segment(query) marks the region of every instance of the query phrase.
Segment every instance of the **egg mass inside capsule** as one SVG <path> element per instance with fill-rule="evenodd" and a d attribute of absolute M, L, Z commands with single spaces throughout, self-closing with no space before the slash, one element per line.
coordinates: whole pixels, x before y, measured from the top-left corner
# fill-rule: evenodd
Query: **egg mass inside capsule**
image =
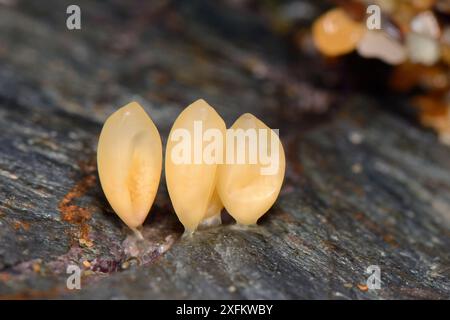
<path fill-rule="evenodd" d="M 97 163 L 99 176 L 102 188 L 111 206 L 125 224 L 134 230 L 143 223 L 154 201 L 159 184 L 162 167 L 162 144 L 158 130 L 143 108 L 136 102 L 132 102 L 114 112 L 106 121 L 100 135 L 97 151 Z"/>

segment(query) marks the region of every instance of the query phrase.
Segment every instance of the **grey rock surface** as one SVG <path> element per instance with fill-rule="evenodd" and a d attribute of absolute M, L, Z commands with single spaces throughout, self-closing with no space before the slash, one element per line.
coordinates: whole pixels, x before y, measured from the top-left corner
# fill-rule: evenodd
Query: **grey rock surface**
<path fill-rule="evenodd" d="M 68 31 L 65 26 L 67 1 L 6 1 L 0 5 L 0 298 L 79 298 L 298 299 L 450 299 L 450 149 L 440 144 L 434 135 L 387 111 L 384 98 L 355 94 L 339 100 L 334 112 L 313 123 L 300 116 L 303 109 L 326 110 L 335 100 L 337 93 L 316 86 L 309 79 L 321 78 L 320 63 L 304 58 L 299 70 L 292 68 L 285 54 L 285 42 L 269 32 L 261 18 L 247 11 L 234 14 L 237 9 L 224 2 L 190 1 L 150 1 L 137 7 L 120 1 L 79 1 L 82 9 L 82 31 Z M 172 209 L 163 180 L 155 203 L 143 229 L 144 242 L 137 241 L 110 208 L 99 185 L 95 161 L 96 144 L 103 121 L 117 108 L 132 100 L 137 100 L 144 106 L 157 125 L 164 141 L 174 120 L 184 107 L 197 98 L 203 98 L 212 104 L 230 125 L 243 112 L 252 112 L 280 132 L 287 155 L 286 179 L 279 200 L 256 227 L 240 228 L 224 213 L 224 226 L 197 231 L 192 237 L 182 236 L 183 229 Z M 66 287 L 66 268 L 71 263 L 83 268 L 82 289 L 70 291 Z M 380 290 L 366 290 L 366 267 L 377 264 L 381 270 L 382 285 Z"/>

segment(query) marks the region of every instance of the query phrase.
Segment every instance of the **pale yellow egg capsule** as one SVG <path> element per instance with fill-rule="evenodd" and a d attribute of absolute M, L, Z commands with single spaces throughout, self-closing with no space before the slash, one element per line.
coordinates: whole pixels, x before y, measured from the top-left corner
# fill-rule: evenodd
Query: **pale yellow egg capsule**
<path fill-rule="evenodd" d="M 194 232 L 204 219 L 220 215 L 223 206 L 215 190 L 217 165 L 222 160 L 224 144 L 223 140 L 226 128 L 224 121 L 212 107 L 203 100 L 197 100 L 182 111 L 174 123 L 169 135 L 166 149 L 165 164 L 165 172 L 168 191 L 176 214 L 188 232 Z"/>
<path fill-rule="evenodd" d="M 285 157 L 284 150 L 277 134 L 254 116 L 248 113 L 239 117 L 227 133 L 226 163 L 220 166 L 217 185 L 219 195 L 226 209 L 239 224 L 247 225 L 256 224 L 257 220 L 268 211 L 277 199 L 283 182 L 285 171 Z"/>
<path fill-rule="evenodd" d="M 134 230 L 143 223 L 154 201 L 159 184 L 162 167 L 162 145 L 159 133 L 153 122 L 142 107 L 136 102 L 132 102 L 113 113 L 106 121 L 101 132 L 98 144 L 97 155 L 98 171 L 102 188 L 111 206 L 125 224 Z"/>

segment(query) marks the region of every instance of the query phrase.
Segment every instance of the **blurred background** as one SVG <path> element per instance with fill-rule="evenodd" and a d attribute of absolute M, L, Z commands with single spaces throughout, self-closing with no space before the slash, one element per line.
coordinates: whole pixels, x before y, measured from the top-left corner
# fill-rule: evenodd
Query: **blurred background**
<path fill-rule="evenodd" d="M 450 30 L 448 26 L 449 4 L 446 0 L 302 1 L 278 1 L 226 0 L 213 3 L 206 1 L 130 1 L 80 2 L 82 30 L 66 30 L 68 1 L 37 3 L 33 1 L 2 0 L 3 41 L 0 54 L 8 64 L 5 73 L 15 65 L 23 65 L 44 88 L 47 93 L 68 101 L 66 108 L 84 108 L 79 112 L 94 112 L 101 119 L 112 110 L 107 105 L 117 106 L 117 99 L 128 100 L 117 86 L 124 85 L 132 90 L 132 94 L 148 99 L 185 106 L 196 96 L 210 97 L 214 103 L 214 90 L 225 88 L 231 93 L 224 105 L 236 104 L 232 92 L 246 92 L 244 99 L 250 99 L 252 94 L 266 97 L 260 109 L 272 110 L 285 121 L 295 122 L 304 117 L 320 117 L 328 113 L 348 95 L 362 92 L 385 99 L 383 106 L 435 131 L 444 144 L 449 140 L 448 100 L 450 51 Z M 35 20 L 24 21 L 14 16 L 19 12 L 32 15 Z M 378 19 L 375 30 L 367 30 L 368 19 Z M 374 14 L 366 9 L 372 4 L 381 10 Z M 240 66 L 234 75 L 228 65 Z M 245 81 L 249 77 L 256 81 Z"/>

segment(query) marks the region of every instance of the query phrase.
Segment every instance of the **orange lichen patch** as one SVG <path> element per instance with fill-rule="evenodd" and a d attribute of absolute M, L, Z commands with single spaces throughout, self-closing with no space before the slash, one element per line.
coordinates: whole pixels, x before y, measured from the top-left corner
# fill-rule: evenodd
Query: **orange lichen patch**
<path fill-rule="evenodd" d="M 13 222 L 13 226 L 15 230 L 23 229 L 24 231 L 28 231 L 30 227 L 30 225 L 29 223 L 16 220 L 16 221 Z"/>
<path fill-rule="evenodd" d="M 364 292 L 368 291 L 368 286 L 363 284 L 357 284 L 358 289 Z"/>
<path fill-rule="evenodd" d="M 82 239 L 84 241 L 83 244 L 87 246 L 87 247 L 91 247 L 93 244 L 89 239 L 90 226 L 86 223 L 82 223 L 80 224 L 79 237 L 79 241 L 81 245 L 83 243 L 81 243 Z"/>
<path fill-rule="evenodd" d="M 91 218 L 90 212 L 86 209 L 73 204 L 72 203 L 74 199 L 81 197 L 85 194 L 87 190 L 93 186 L 96 182 L 96 177 L 93 175 L 88 175 L 76 184 L 64 197 L 59 203 L 58 208 L 60 210 L 62 219 L 65 221 L 72 223 L 80 224 Z"/>
<path fill-rule="evenodd" d="M 89 247 L 87 244 L 92 243 L 89 238 L 90 227 L 86 222 L 91 218 L 91 214 L 88 209 L 79 206 L 72 203 L 78 198 L 84 196 L 89 189 L 94 186 L 97 180 L 96 176 L 94 175 L 95 169 L 95 165 L 89 164 L 83 164 L 79 166 L 86 174 L 63 198 L 59 203 L 58 206 L 62 220 L 74 224 L 79 225 L 79 232 L 78 237 L 80 241 L 83 241 Z"/>
<path fill-rule="evenodd" d="M 83 238 L 81 234 L 79 241 L 80 246 L 90 248 L 93 246 L 93 242 L 91 240 Z"/>
<path fill-rule="evenodd" d="M 58 206 L 61 211 L 61 216 L 63 220 L 72 223 L 80 224 L 91 218 L 91 214 L 90 213 L 87 209 L 74 205 L 69 205 L 65 206 Z"/>
<path fill-rule="evenodd" d="M 313 25 L 313 39 L 316 46 L 320 52 L 328 56 L 337 56 L 349 53 L 356 48 L 357 44 L 365 33 L 365 29 L 363 25 L 351 19 L 347 13 L 342 9 L 338 8 L 329 11 L 316 20 Z"/>
<path fill-rule="evenodd" d="M 82 236 L 79 236 L 79 241 L 78 241 L 80 246 L 83 247 L 90 248 L 94 246 L 94 245 L 93 241 L 92 241 L 88 239 L 82 238 Z"/>

